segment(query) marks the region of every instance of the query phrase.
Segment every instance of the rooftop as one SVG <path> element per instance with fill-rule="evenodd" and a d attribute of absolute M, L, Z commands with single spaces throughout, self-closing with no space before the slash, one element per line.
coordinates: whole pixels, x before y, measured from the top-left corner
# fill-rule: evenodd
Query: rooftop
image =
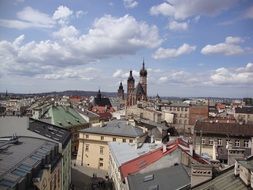
<path fill-rule="evenodd" d="M 202 132 L 202 134 L 207 134 L 212 135 L 216 134 L 217 135 L 223 135 L 228 136 L 226 135 L 233 136 L 237 136 L 252 137 L 253 135 L 253 124 L 248 124 L 230 123 L 222 123 L 197 121 L 195 127 L 195 131 L 198 133 Z"/>
<path fill-rule="evenodd" d="M 75 126 L 82 125 L 87 123 L 80 115 L 79 113 L 72 108 L 68 106 L 51 106 L 49 110 L 47 111 L 46 115 L 47 117 L 51 117 L 52 121 L 53 124 L 59 126 L 59 127 L 68 128 Z"/>
<path fill-rule="evenodd" d="M 205 160 L 198 155 L 194 153 L 192 156 L 190 153 L 190 149 L 189 144 L 182 139 L 181 138 L 177 138 L 177 139 L 168 143 L 167 143 L 165 152 L 164 150 L 163 152 L 163 148 L 159 147 L 154 150 L 148 152 L 138 157 L 124 163 L 120 166 L 120 170 L 123 177 L 127 177 L 128 175 L 133 174 L 145 168 L 155 162 L 159 160 L 165 156 L 170 154 L 176 150 L 179 149 L 181 150 L 191 157 L 196 161 L 199 163 L 204 164 L 208 164 L 209 162 Z"/>
<path fill-rule="evenodd" d="M 144 135 L 143 131 L 139 128 L 131 125 L 126 122 L 128 121 L 122 120 L 113 120 L 109 122 L 103 127 L 93 127 L 80 130 L 80 132 L 89 133 L 99 134 L 112 135 L 118 136 L 133 137 L 135 138 L 136 137 Z"/>
<path fill-rule="evenodd" d="M 225 190 L 229 189 L 230 190 L 246 190 L 248 189 L 240 178 L 235 176 L 234 173 L 234 167 L 230 167 L 227 171 L 211 180 L 211 181 L 206 182 L 201 185 L 198 186 L 192 189 L 197 190 L 211 190 L 209 189 Z"/>
<path fill-rule="evenodd" d="M 146 143 L 142 144 L 141 146 L 137 148 L 135 143 L 126 143 L 112 142 L 108 142 L 110 151 L 113 156 L 116 163 L 117 163 L 117 167 L 121 166 L 124 163 L 128 161 L 138 157 L 141 155 L 145 154 L 162 146 L 162 144 Z"/>
<path fill-rule="evenodd" d="M 0 151 L 0 189 L 4 186 L 11 187 L 15 186 L 15 184 L 19 182 L 21 178 L 23 178 L 27 173 L 31 173 L 31 170 L 36 167 L 41 163 L 42 159 L 45 159 L 45 156 L 50 154 L 51 150 L 58 146 L 57 144 L 43 139 L 28 137 L 19 137 L 18 140 L 19 142 L 15 144 L 11 144 L 3 145 L 3 144 L 7 142 L 9 138 L 0 138 L 0 146 L 1 144 Z"/>
<path fill-rule="evenodd" d="M 0 132 L 1 136 L 11 136 L 15 134 L 19 136 L 27 136 L 40 138 L 48 140 L 51 140 L 55 142 L 60 143 L 64 146 L 68 143 L 71 137 L 70 132 L 66 130 L 51 124 L 47 123 L 41 121 L 26 117 L 4 116 L 6 117 L 0 117 L 0 124 L 1 122 Z"/>
<path fill-rule="evenodd" d="M 253 114 L 253 107 L 252 106 L 250 107 L 246 106 L 248 107 L 244 106 L 246 107 L 239 107 L 235 108 L 235 113 L 242 113 L 249 114 Z"/>
<path fill-rule="evenodd" d="M 132 190 L 138 190 L 142 189 L 149 190 L 171 190 L 180 189 L 184 187 L 190 187 L 190 177 L 187 172 L 181 164 L 173 166 L 172 166 L 168 168 L 165 168 L 146 173 L 131 175 L 128 176 L 129 189 Z"/>

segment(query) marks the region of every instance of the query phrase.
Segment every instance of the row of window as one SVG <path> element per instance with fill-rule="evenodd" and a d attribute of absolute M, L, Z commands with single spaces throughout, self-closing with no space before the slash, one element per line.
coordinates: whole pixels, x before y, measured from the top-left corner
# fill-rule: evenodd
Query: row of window
<path fill-rule="evenodd" d="M 188 111 L 188 108 L 186 107 L 169 107 L 169 110 L 172 111 Z"/>
<path fill-rule="evenodd" d="M 184 120 L 178 119 L 177 122 L 179 124 L 188 124 L 187 121 L 188 120 Z"/>
<path fill-rule="evenodd" d="M 246 148 L 249 148 L 250 147 L 249 140 L 244 140 L 243 146 Z M 238 139 L 234 141 L 234 146 L 236 147 L 240 147 L 240 139 L 239 141 Z M 217 144 L 218 146 L 222 146 L 223 144 L 223 140 L 221 139 L 217 139 Z M 213 145 L 214 141 L 214 139 L 209 139 L 209 140 L 208 144 L 211 145 Z M 227 145 L 227 144 L 232 142 L 231 141 L 230 139 L 226 139 L 226 143 L 225 145 Z M 203 137 L 202 140 L 202 144 L 207 144 L 205 139 Z"/>
<path fill-rule="evenodd" d="M 100 136 L 100 140 L 104 140 L 104 136 Z M 114 142 L 118 139 L 114 137 L 113 139 L 112 137 L 112 141 L 114 141 Z M 133 140 L 131 139 L 129 139 L 129 143 L 133 143 Z M 89 139 L 89 135 L 86 134 L 85 138 L 86 136 L 86 139 Z M 122 142 L 126 142 L 126 138 L 125 140 L 123 137 Z"/>
<path fill-rule="evenodd" d="M 188 116 L 188 114 L 184 114 L 180 113 L 181 114 L 175 114 L 176 117 L 178 117 L 185 118 L 183 117 L 187 118 Z"/>

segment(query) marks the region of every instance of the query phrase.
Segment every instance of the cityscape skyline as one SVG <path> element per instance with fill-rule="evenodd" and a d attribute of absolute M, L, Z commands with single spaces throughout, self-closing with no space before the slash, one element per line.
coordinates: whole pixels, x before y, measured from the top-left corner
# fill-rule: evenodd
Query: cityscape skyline
<path fill-rule="evenodd" d="M 253 62 L 252 58 L 253 50 L 253 3 L 248 0 L 208 1 L 192 0 L 190 6 L 188 1 L 147 1 L 143 2 L 131 0 L 115 1 L 78 1 L 74 3 L 69 1 L 52 1 L 35 2 L 27 0 L 18 0 L 16 1 L 1 1 L 0 12 L 0 55 L 1 59 L 0 68 L 0 92 L 4 92 L 27 93 L 73 90 L 96 91 L 100 89 L 106 92 L 116 92 L 121 81 L 126 92 L 126 83 L 129 71 L 133 69 L 133 77 L 138 81 L 139 70 L 144 59 L 148 73 L 148 95 L 154 97 L 157 93 L 161 96 L 196 97 L 236 97 L 240 98 L 253 96 Z"/>

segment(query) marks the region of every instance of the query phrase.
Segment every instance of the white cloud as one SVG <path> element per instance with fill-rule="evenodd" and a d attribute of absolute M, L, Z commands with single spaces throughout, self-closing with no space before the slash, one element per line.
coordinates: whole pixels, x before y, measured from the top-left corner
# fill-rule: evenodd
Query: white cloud
<path fill-rule="evenodd" d="M 186 22 L 180 22 L 174 21 L 170 21 L 169 24 L 169 29 L 175 31 L 183 31 L 188 29 L 188 23 Z"/>
<path fill-rule="evenodd" d="M 67 24 L 69 20 L 69 18 L 73 13 L 74 12 L 67 7 L 62 5 L 61 6 L 60 5 L 54 13 L 52 18 L 55 20 L 56 20 L 61 24 Z"/>
<path fill-rule="evenodd" d="M 159 46 L 162 41 L 160 38 L 157 27 L 148 25 L 144 22 L 138 21 L 133 17 L 128 15 L 118 18 L 107 15 L 96 20 L 90 29 L 86 34 L 81 34 L 73 25 L 67 26 L 63 25 L 59 30 L 53 33 L 55 40 L 46 40 L 37 42 L 33 41 L 24 43 L 24 35 L 22 35 L 13 41 L 0 41 L 0 56 L 1 60 L 0 67 L 5 73 L 10 74 L 33 76 L 41 72 L 49 74 L 55 70 L 91 63 L 98 62 L 98 60 L 115 56 L 133 54 L 144 48 L 153 48 Z"/>
<path fill-rule="evenodd" d="M 134 0 L 123 0 L 124 6 L 127 8 L 134 8 L 138 6 L 138 2 Z"/>
<path fill-rule="evenodd" d="M 85 12 L 81 10 L 78 11 L 77 10 L 75 14 L 76 18 L 79 18 L 83 16 L 88 14 L 88 11 L 85 11 Z"/>
<path fill-rule="evenodd" d="M 115 71 L 112 76 L 115 78 L 121 77 L 123 75 L 123 71 L 120 69 L 119 69 Z"/>
<path fill-rule="evenodd" d="M 168 1 L 158 5 L 151 7 L 150 12 L 151 15 L 158 15 L 160 14 L 166 16 L 171 16 L 175 18 L 176 19 L 185 19 L 187 18 L 201 15 L 212 16 L 216 15 L 223 11 L 228 9 L 234 5 L 238 0 L 222 0 L 224 1 L 216 0 L 211 0 L 213 1 L 207 0 L 190 0 L 192 1 L 186 0 L 168 0 Z"/>
<path fill-rule="evenodd" d="M 252 6 L 248 8 L 245 12 L 243 16 L 245 18 L 253 19 L 253 6 Z"/>
<path fill-rule="evenodd" d="M 79 32 L 75 27 L 71 25 L 72 26 L 63 26 L 62 29 L 61 27 L 59 31 L 53 33 L 54 36 L 58 38 L 62 38 L 62 40 L 70 39 L 78 36 Z"/>
<path fill-rule="evenodd" d="M 245 67 L 241 67 L 236 69 L 232 69 L 224 68 L 224 67 L 216 69 L 215 71 L 210 77 L 212 83 L 220 85 L 228 84 L 237 85 L 235 84 L 253 85 L 252 80 L 253 82 L 253 63 L 248 63 Z"/>
<path fill-rule="evenodd" d="M 228 38 L 227 36 L 224 43 L 220 43 L 213 45 L 206 45 L 203 49 L 202 47 L 201 53 L 206 55 L 211 54 L 223 54 L 228 56 L 231 55 L 236 55 L 244 53 L 246 51 L 237 43 L 242 43 L 243 41 L 244 40 L 239 37 L 235 37 L 229 36 Z"/>
<path fill-rule="evenodd" d="M 75 79 L 89 80 L 93 80 L 96 76 L 97 77 L 98 70 L 94 68 L 88 67 L 90 68 L 85 68 L 78 66 L 80 67 L 74 68 L 69 68 L 59 69 L 52 73 L 46 74 L 39 74 L 34 77 L 39 78 L 41 78 L 51 80 L 68 79 L 70 78 Z"/>
<path fill-rule="evenodd" d="M 54 27 L 55 22 L 50 16 L 45 13 L 39 11 L 30 7 L 25 7 L 22 11 L 18 12 L 17 15 L 18 20 L 0 19 L 0 26 L 11 28 L 21 29 L 34 28 L 36 27 L 41 28 L 50 28 Z"/>
<path fill-rule="evenodd" d="M 196 47 L 197 46 L 190 46 L 189 44 L 185 44 L 184 42 L 184 44 L 179 47 L 180 48 L 175 49 L 171 49 L 167 48 L 169 49 L 160 48 L 157 50 L 155 52 L 152 56 L 154 59 L 159 59 L 172 58 L 180 56 L 185 54 L 189 54 L 194 51 L 195 51 Z"/>

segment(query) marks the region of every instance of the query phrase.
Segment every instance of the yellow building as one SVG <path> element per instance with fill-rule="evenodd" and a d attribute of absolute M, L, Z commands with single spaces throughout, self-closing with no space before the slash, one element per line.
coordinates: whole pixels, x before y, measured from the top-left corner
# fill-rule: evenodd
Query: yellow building
<path fill-rule="evenodd" d="M 109 153 L 108 142 L 112 142 L 135 143 L 144 142 L 145 138 L 146 138 L 147 134 L 143 132 L 140 128 L 129 124 L 127 121 L 121 120 L 113 120 L 106 125 L 102 127 L 94 127 L 81 130 L 79 134 L 79 145 L 77 158 L 76 163 L 78 165 L 85 166 L 89 167 L 103 170 L 108 171 L 109 165 Z"/>

